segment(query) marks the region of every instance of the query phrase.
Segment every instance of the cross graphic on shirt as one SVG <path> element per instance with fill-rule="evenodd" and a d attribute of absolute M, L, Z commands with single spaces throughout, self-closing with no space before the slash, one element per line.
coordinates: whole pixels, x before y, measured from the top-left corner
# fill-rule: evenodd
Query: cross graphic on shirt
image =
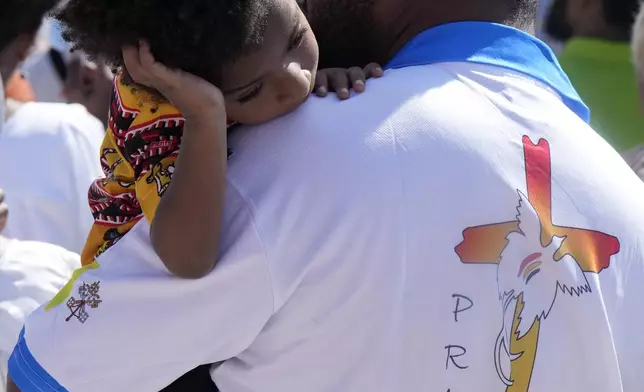
<path fill-rule="evenodd" d="M 544 247 L 550 242 L 553 236 L 566 237 L 556 256 L 557 261 L 568 253 L 575 258 L 584 272 L 593 272 L 598 273 L 609 266 L 610 256 L 619 252 L 620 244 L 616 237 L 597 231 L 558 225 L 553 222 L 551 206 L 551 171 L 550 148 L 546 140 L 542 139 L 534 145 L 528 136 L 524 136 L 523 141 L 525 160 L 528 199 L 535 208 L 541 221 L 542 229 L 541 243 Z M 519 231 L 517 220 L 466 228 L 463 233 L 464 240 L 454 249 L 463 263 L 499 263 L 501 253 L 506 245 L 506 237 L 510 232 Z"/>
<path fill-rule="evenodd" d="M 598 273 L 609 266 L 611 256 L 619 252 L 620 244 L 616 237 L 598 231 L 558 225 L 553 222 L 551 204 L 551 170 L 550 147 L 547 141 L 542 138 L 536 145 L 525 135 L 523 139 L 528 200 L 535 209 L 541 225 L 541 245 L 545 248 L 552 240 L 553 236 L 564 237 L 563 243 L 554 255 L 556 263 L 568 254 L 574 258 L 582 271 Z M 517 293 L 516 304 L 512 310 L 513 316 L 507 352 L 515 357 L 510 358 L 510 384 L 506 383 L 506 392 L 528 392 L 534 368 L 542 319 L 535 318 L 529 330 L 521 337 L 518 332 L 519 325 L 526 301 L 530 301 L 530 297 L 525 297 L 523 292 Z M 490 224 L 464 229 L 463 240 L 455 249 L 462 262 L 470 264 L 500 264 L 501 255 L 507 243 L 506 237 L 512 232 L 520 232 L 518 220 Z"/>

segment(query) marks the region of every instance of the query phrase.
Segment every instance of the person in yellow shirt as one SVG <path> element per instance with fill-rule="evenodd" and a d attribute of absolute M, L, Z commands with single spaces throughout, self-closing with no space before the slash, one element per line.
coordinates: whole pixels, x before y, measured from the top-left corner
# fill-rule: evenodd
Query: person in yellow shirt
<path fill-rule="evenodd" d="M 591 126 L 622 154 L 644 142 L 644 115 L 640 107 L 635 74 L 631 60 L 629 40 L 635 16 L 639 8 L 640 0 L 554 0 L 546 25 L 548 34 L 566 43 L 558 58 L 563 69 L 580 95 L 591 111 Z"/>

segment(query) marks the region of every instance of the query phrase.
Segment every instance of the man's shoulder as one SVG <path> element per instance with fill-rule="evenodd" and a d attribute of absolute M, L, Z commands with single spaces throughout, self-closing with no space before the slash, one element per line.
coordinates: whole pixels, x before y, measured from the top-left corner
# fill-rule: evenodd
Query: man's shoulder
<path fill-rule="evenodd" d="M 280 144 L 285 149 L 290 145 L 304 142 L 309 138 L 326 137 L 351 132 L 370 131 L 380 126 L 386 121 L 402 112 L 419 109 L 406 103 L 412 102 L 432 89 L 444 85 L 455 78 L 439 64 L 427 66 L 386 71 L 384 78 L 368 80 L 366 92 L 360 93 L 353 92 L 350 99 L 341 102 L 333 93 L 324 98 L 312 96 L 294 112 L 262 125 L 247 127 L 242 126 L 232 132 L 231 139 L 233 148 L 242 149 L 255 146 L 262 150 L 270 149 L 271 144 Z M 428 102 L 438 98 L 431 95 Z"/>
<path fill-rule="evenodd" d="M 565 105 L 557 94 L 547 87 L 524 75 L 488 65 L 464 63 L 442 63 L 387 71 L 383 78 L 368 81 L 366 93 L 356 94 L 348 101 L 339 101 L 333 95 L 323 99 L 313 97 L 293 113 L 257 127 L 242 127 L 233 132 L 229 146 L 237 152 L 230 162 L 229 178 L 248 188 L 273 188 L 288 172 L 292 183 L 307 183 L 307 178 L 317 173 L 332 178 L 340 178 L 337 173 L 348 167 L 361 167 L 366 174 L 386 171 L 399 160 L 411 157 L 422 160 L 425 170 L 438 174 L 445 166 L 476 162 L 471 173 L 485 172 L 487 165 L 496 163 L 489 159 L 492 150 L 515 158 L 516 150 L 511 146 L 521 143 L 522 135 L 529 134 L 536 126 L 570 131 L 571 127 L 586 133 L 588 126 Z"/>
<path fill-rule="evenodd" d="M 379 114 L 382 109 L 386 110 L 385 114 L 392 114 L 405 103 L 431 90 L 444 85 L 448 81 L 455 79 L 455 75 L 451 74 L 447 68 L 441 64 L 434 64 L 422 66 L 388 70 L 382 78 L 373 78 L 367 81 L 367 89 L 361 93 L 352 92 L 351 98 L 342 102 L 333 93 L 324 98 L 312 97 L 298 110 L 289 116 L 284 117 L 285 121 L 298 125 L 312 123 L 316 124 L 321 121 L 325 123 L 339 123 L 343 120 L 351 120 L 350 125 L 357 125 L 359 121 L 366 120 Z M 357 115 L 369 115 L 369 117 L 356 118 Z"/>
<path fill-rule="evenodd" d="M 419 154 L 425 168 L 434 168 L 463 160 L 474 161 L 480 158 L 481 150 L 454 146 L 461 140 L 467 139 L 472 144 L 489 143 L 480 131 L 480 119 L 465 116 L 459 103 L 465 99 L 467 105 L 485 107 L 490 103 L 473 89 L 455 82 L 456 76 L 450 69 L 439 65 L 387 71 L 383 78 L 371 80 L 367 83 L 367 92 L 355 94 L 348 100 L 340 101 L 333 95 L 323 99 L 312 97 L 295 112 L 260 126 L 238 128 L 232 131 L 228 146 L 236 152 L 230 159 L 227 173 L 229 181 L 239 189 L 241 193 L 253 200 L 270 192 L 281 192 L 313 190 L 323 180 L 329 188 L 338 187 L 348 191 L 354 188 L 361 192 L 369 187 L 377 188 L 383 184 L 380 180 L 399 164 L 399 160 Z"/>

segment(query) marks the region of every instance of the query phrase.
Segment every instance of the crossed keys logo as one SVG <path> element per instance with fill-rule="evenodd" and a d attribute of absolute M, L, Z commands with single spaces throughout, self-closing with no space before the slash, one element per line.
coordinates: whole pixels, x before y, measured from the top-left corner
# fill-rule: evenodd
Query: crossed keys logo
<path fill-rule="evenodd" d="M 89 285 L 83 282 L 78 289 L 78 295 L 81 299 L 77 299 L 72 296 L 67 300 L 67 306 L 72 313 L 64 320 L 68 322 L 74 317 L 78 319 L 82 324 L 90 317 L 86 310 L 86 305 L 94 309 L 97 308 L 102 301 L 98 293 L 100 288 L 100 280 Z"/>

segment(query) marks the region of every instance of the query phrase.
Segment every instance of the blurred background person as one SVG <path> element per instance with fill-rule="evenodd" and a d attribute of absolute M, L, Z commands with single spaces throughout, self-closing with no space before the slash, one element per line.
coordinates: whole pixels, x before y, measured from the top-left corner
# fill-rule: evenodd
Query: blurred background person
<path fill-rule="evenodd" d="M 56 4 L 56 0 L 3 0 L 0 16 L 0 184 L 16 192 L 5 198 L 4 191 L 0 190 L 0 392 L 5 390 L 8 357 L 16 342 L 27 315 L 53 297 L 69 279 L 73 271 L 80 266 L 80 256 L 61 247 L 42 242 L 18 240 L 7 238 L 5 227 L 12 227 L 16 237 L 28 239 L 42 239 L 71 248 L 80 248 L 92 219 L 86 201 L 87 185 L 101 172 L 96 159 L 104 125 L 81 105 L 35 103 L 36 96 L 28 80 L 16 69 L 32 51 L 32 46 L 43 15 Z M 81 90 L 76 95 L 90 104 L 106 92 L 101 79 L 88 77 L 82 88 L 70 80 L 69 86 Z M 14 204 L 10 220 L 7 200 Z M 80 66 L 76 73 L 85 75 Z"/>
<path fill-rule="evenodd" d="M 644 111 L 644 8 L 641 8 L 633 28 L 632 41 L 632 60 L 635 67 L 635 71 L 638 84 L 638 88 L 640 95 L 640 101 L 642 110 Z M 644 179 L 644 143 L 624 153 L 624 158 L 643 181 Z M 639 132 L 644 134 L 644 129 L 640 129 Z"/>
<path fill-rule="evenodd" d="M 36 98 L 30 83 L 19 71 L 14 71 L 13 75 L 8 80 L 4 89 L 5 105 L 5 118 L 7 118 L 14 114 L 23 103 L 34 101 Z"/>
<path fill-rule="evenodd" d="M 0 185 L 7 194 L 6 201 L 12 210 L 12 216 L 4 234 L 15 239 L 48 242 L 79 253 L 93 221 L 87 202 L 87 192 L 91 182 L 102 175 L 98 155 L 104 133 L 111 88 L 111 76 L 101 67 L 92 67 L 77 56 L 68 63 L 64 90 L 67 100 L 76 104 L 32 102 L 20 102 L 9 114 L 2 126 L 0 141 Z M 42 13 L 26 12 L 32 7 L 34 11 L 53 8 L 57 0 L 3 0 L 3 11 L 0 15 L 0 72 L 3 84 L 7 84 L 20 64 L 29 54 L 42 20 Z M 2 113 L 0 119 L 7 117 Z M 3 112 L 5 105 L 0 105 Z"/>
<path fill-rule="evenodd" d="M 561 65 L 582 98 L 591 110 L 591 122 L 595 130 L 599 133 L 622 154 L 644 142 L 644 116 L 640 108 L 635 75 L 631 61 L 629 41 L 635 16 L 639 8 L 640 0 L 553 0 L 545 25 L 546 33 L 565 44 L 558 58 Z"/>
<path fill-rule="evenodd" d="M 69 165 L 57 164 L 66 160 L 64 156 L 59 157 L 58 161 L 44 162 L 39 155 L 43 151 L 42 144 L 52 142 L 52 138 L 40 139 L 33 137 L 37 132 L 26 131 L 24 135 L 19 135 L 13 126 L 5 127 L 5 92 L 11 101 L 16 102 L 16 112 L 10 115 L 14 120 L 23 109 L 32 106 L 33 96 L 29 83 L 15 70 L 28 54 L 43 14 L 55 5 L 55 0 L 3 0 L 3 10 L 0 14 L 0 152 L 0 184 L 9 183 L 19 193 L 18 199 L 24 196 L 33 203 L 32 192 L 40 186 L 46 189 L 49 184 L 41 178 L 48 170 L 69 171 Z M 79 256 L 60 247 L 44 243 L 10 239 L 5 236 L 4 230 L 8 222 L 8 209 L 3 191 L 0 191 L 0 392 L 5 390 L 8 357 L 13 349 L 26 316 L 51 298 L 69 279 L 73 270 L 81 265 Z M 63 122 L 51 112 L 35 110 L 30 115 L 49 117 L 42 119 L 42 123 L 52 121 L 42 129 L 56 128 L 56 124 Z M 31 162 L 36 165 L 48 164 L 52 167 L 42 167 L 40 175 L 32 176 L 23 167 L 30 167 Z M 74 225 L 73 217 L 68 216 L 68 226 Z M 20 219 L 21 213 L 12 215 L 12 220 Z M 76 149 L 76 145 L 69 145 L 66 152 Z M 78 162 L 84 166 L 89 162 Z M 51 208 L 61 208 L 53 204 Z"/>
<path fill-rule="evenodd" d="M 548 33 L 546 26 L 547 20 L 552 4 L 553 0 L 539 0 L 539 7 L 537 17 L 536 36 L 543 41 L 549 45 L 556 54 L 560 52 L 563 43 L 559 40 Z"/>
<path fill-rule="evenodd" d="M 52 243 L 76 252 L 81 250 L 93 221 L 87 202 L 87 192 L 92 181 L 103 176 L 98 158 L 100 146 L 104 133 L 106 118 L 100 119 L 89 113 L 85 106 L 78 104 L 24 102 L 6 119 L 0 139 L 0 185 L 7 191 L 7 202 L 12 208 L 13 219 L 8 224 L 6 234 L 14 238 Z M 84 100 L 88 106 L 107 108 L 107 104 L 101 96 L 110 94 L 101 87 L 98 91 L 82 84 L 69 89 L 77 101 Z M 72 64 L 70 78 L 79 79 L 80 67 L 78 61 Z"/>
<path fill-rule="evenodd" d="M 64 92 L 65 82 L 67 75 L 67 68 L 71 58 L 69 45 L 62 38 L 58 22 L 49 19 L 45 19 L 37 35 L 35 45 L 31 53 L 21 68 L 22 73 L 26 75 L 33 89 L 36 101 L 41 102 L 67 102 Z"/>

